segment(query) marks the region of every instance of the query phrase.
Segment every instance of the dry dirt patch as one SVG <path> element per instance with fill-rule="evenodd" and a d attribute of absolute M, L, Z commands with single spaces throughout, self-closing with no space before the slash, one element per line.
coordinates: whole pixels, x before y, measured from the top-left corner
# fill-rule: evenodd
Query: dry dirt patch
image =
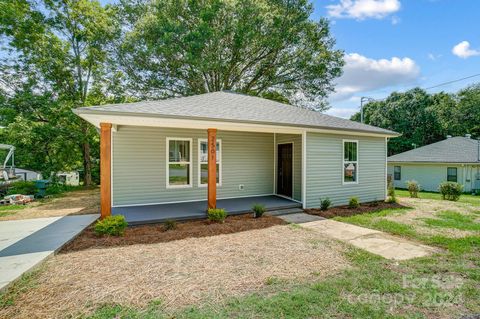
<path fill-rule="evenodd" d="M 385 217 L 388 219 L 397 222 L 414 226 L 419 233 L 425 235 L 445 235 L 454 238 L 459 238 L 474 234 L 476 232 L 460 230 L 452 228 L 434 228 L 426 226 L 422 219 L 429 218 L 435 218 L 437 213 L 444 211 L 454 211 L 460 213 L 468 214 L 479 210 L 479 208 L 473 205 L 466 203 L 441 200 L 428 199 L 408 198 L 399 198 L 399 204 L 414 208 L 406 211 L 404 214 L 392 215 Z"/>
<path fill-rule="evenodd" d="M 274 278 L 297 281 L 324 277 L 335 273 L 349 265 L 342 255 L 343 248 L 340 244 L 325 239 L 315 232 L 285 225 L 237 233 L 200 238 L 192 238 L 164 243 L 78 251 L 56 256 L 47 262 L 45 269 L 38 276 L 36 286 L 17 296 L 14 305 L 0 310 L 0 317 L 11 318 L 31 318 L 64 317 L 69 314 L 77 314 L 91 311 L 103 303 L 118 303 L 142 307 L 152 300 L 161 300 L 168 310 L 188 305 L 211 301 L 218 302 L 227 297 L 242 295 L 266 287 L 267 278 Z"/>
<path fill-rule="evenodd" d="M 50 217 L 70 215 L 89 214 L 96 214 L 100 212 L 99 204 L 100 200 L 98 187 L 93 189 L 88 189 L 68 192 L 64 196 L 56 198 L 48 199 L 44 202 L 38 201 L 28 205 L 30 206 L 21 210 L 20 210 L 14 214 L 0 217 L 0 221 L 7 220 L 15 220 L 35 218 Z"/>

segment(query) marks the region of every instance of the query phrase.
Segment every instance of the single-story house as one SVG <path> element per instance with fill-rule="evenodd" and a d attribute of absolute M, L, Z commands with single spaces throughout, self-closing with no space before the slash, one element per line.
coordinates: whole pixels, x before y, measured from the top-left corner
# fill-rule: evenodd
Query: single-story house
<path fill-rule="evenodd" d="M 431 191 L 438 191 L 439 184 L 445 181 L 457 182 L 464 185 L 464 191 L 469 192 L 480 189 L 480 142 L 468 136 L 462 137 L 449 137 L 444 140 L 408 151 L 388 157 L 388 174 L 393 180 L 395 187 L 402 188 L 406 188 L 406 182 L 410 180 L 416 180 L 420 185 L 422 190 Z"/>
<path fill-rule="evenodd" d="M 75 113 L 100 129 L 101 167 L 101 215 L 124 214 L 131 223 L 183 218 L 204 217 L 207 207 L 225 208 L 230 214 L 248 211 L 254 203 L 264 204 L 269 209 L 292 207 L 319 207 L 320 199 L 328 197 L 334 205 L 346 204 L 354 195 L 364 202 L 386 198 L 387 156 L 387 139 L 399 135 L 394 132 L 270 100 L 226 91 L 163 100 L 77 108 Z"/>

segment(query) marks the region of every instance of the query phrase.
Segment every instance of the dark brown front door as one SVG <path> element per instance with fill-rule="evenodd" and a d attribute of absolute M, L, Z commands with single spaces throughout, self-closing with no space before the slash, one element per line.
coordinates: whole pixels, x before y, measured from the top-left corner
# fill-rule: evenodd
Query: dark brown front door
<path fill-rule="evenodd" d="M 290 142 L 289 144 L 279 144 L 277 156 L 278 160 L 277 169 L 277 194 L 282 195 L 289 197 L 292 197 L 293 167 L 293 146 Z"/>

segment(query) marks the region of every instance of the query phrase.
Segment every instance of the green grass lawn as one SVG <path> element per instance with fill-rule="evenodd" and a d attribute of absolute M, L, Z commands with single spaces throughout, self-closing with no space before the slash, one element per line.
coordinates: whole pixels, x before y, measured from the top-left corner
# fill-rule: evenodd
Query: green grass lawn
<path fill-rule="evenodd" d="M 459 202 L 467 203 L 472 204 L 478 206 L 480 206 L 480 195 L 462 194 L 459 200 Z M 425 199 L 429 199 L 442 200 L 441 194 L 433 192 L 425 192 L 421 191 L 423 192 L 419 192 L 419 198 Z M 396 189 L 395 191 L 397 196 L 400 197 L 408 197 L 410 196 L 408 191 L 406 190 L 400 189 Z"/>
<path fill-rule="evenodd" d="M 6 206 L 0 206 L 0 217 L 11 215 L 12 215 L 21 210 L 27 207 L 26 205 L 10 205 Z"/>

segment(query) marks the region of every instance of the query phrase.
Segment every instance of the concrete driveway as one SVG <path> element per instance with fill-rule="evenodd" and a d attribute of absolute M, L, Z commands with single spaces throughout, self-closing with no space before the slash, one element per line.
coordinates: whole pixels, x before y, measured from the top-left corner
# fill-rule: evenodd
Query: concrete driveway
<path fill-rule="evenodd" d="M 0 291 L 4 290 L 10 284 L 24 273 L 30 270 L 41 263 L 45 259 L 59 250 L 65 244 L 71 240 L 98 218 L 98 214 L 55 217 L 0 222 Z"/>

